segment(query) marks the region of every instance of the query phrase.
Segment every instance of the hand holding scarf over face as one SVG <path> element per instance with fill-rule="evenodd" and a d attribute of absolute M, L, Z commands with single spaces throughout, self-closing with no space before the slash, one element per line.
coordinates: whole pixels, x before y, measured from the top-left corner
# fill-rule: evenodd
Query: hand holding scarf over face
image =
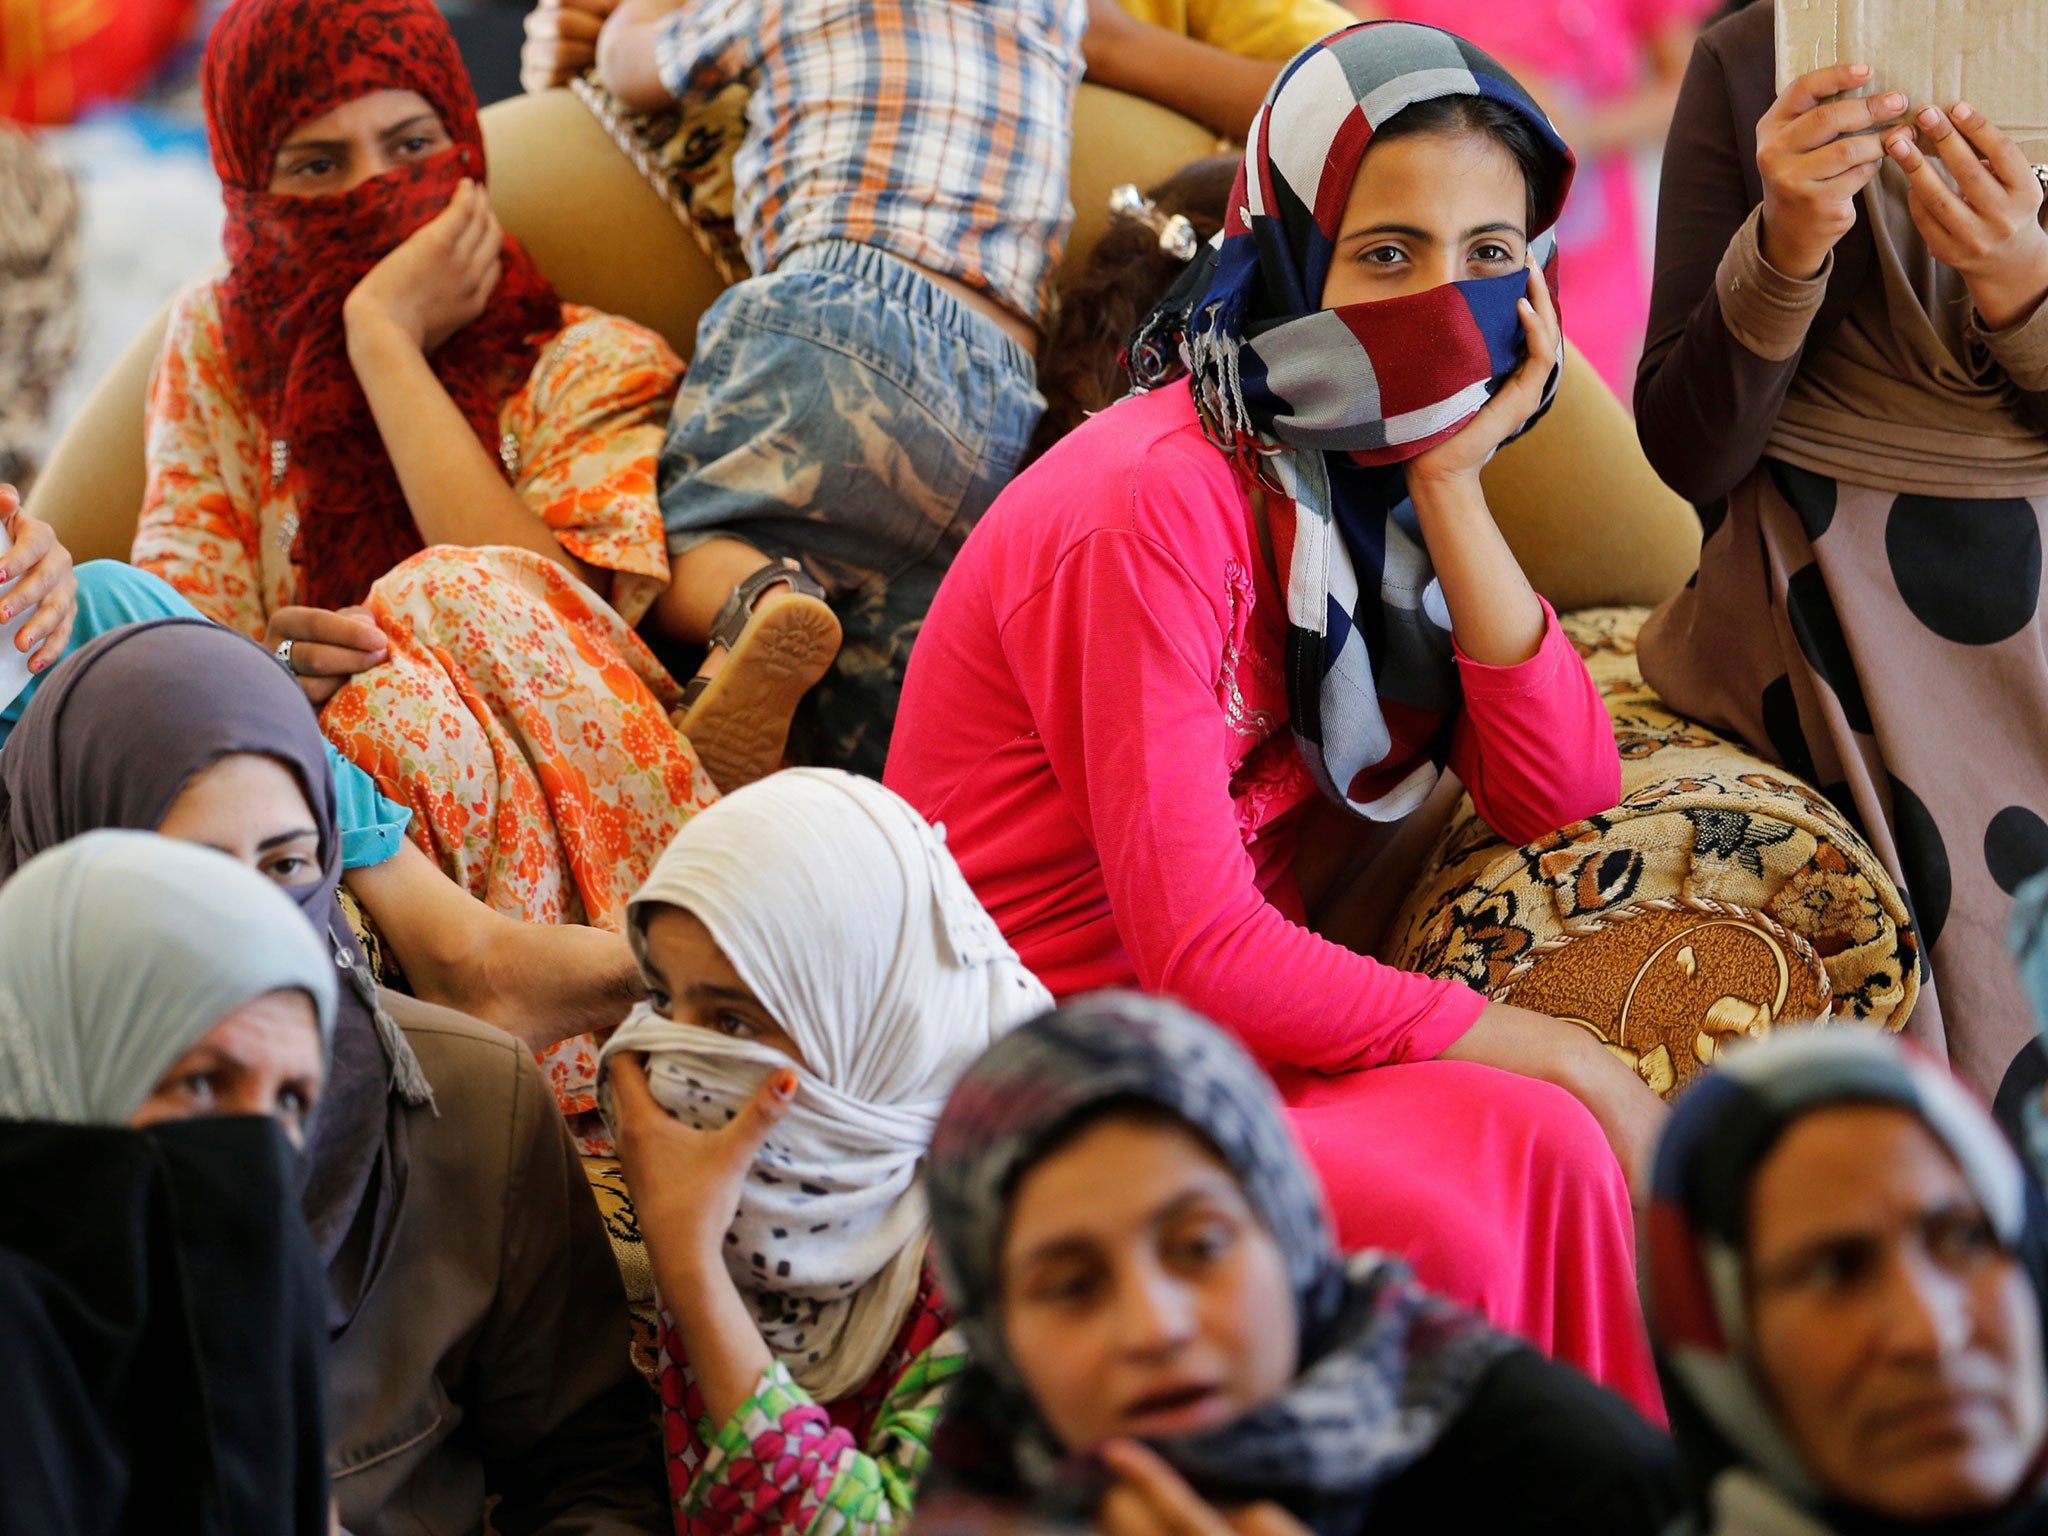
<path fill-rule="evenodd" d="M 1162 383 L 1173 370 L 1166 338 L 1176 328 L 1204 422 L 1218 446 L 1267 484 L 1275 557 L 1287 583 L 1289 708 L 1304 759 L 1325 794 L 1368 820 L 1399 820 L 1425 799 L 1449 755 L 1449 720 L 1461 703 L 1449 618 L 1399 467 L 1457 433 L 1519 366 L 1526 342 L 1516 306 L 1529 287 L 1523 272 L 1326 310 L 1320 303 L 1352 187 L 1376 130 L 1411 105 L 1454 96 L 1486 99 L 1519 114 L 1558 161 L 1528 234 L 1530 257 L 1556 289 L 1555 222 L 1571 181 L 1572 156 L 1532 98 L 1490 57 L 1450 32 L 1399 22 L 1373 22 L 1338 32 L 1298 56 L 1274 84 L 1252 128 L 1219 243 L 1141 328 L 1128 356 L 1155 365 L 1135 379 L 1140 388 Z M 1543 401 L 1555 395 L 1555 367 Z"/>
<path fill-rule="evenodd" d="M 629 937 L 644 962 L 646 922 L 657 907 L 674 907 L 697 916 L 732 966 L 806 1058 L 796 1098 L 749 1173 L 725 1256 L 767 1344 L 815 1399 L 829 1404 L 865 1384 L 879 1366 L 917 1293 L 924 1263 L 926 1218 L 919 1168 L 945 1096 L 961 1073 L 995 1039 L 1052 1002 L 1020 962 L 969 888 L 938 833 L 880 784 L 832 770 L 784 770 L 725 798 L 692 820 L 675 839 L 629 908 Z M 792 1065 L 778 1050 L 663 1018 L 643 1004 L 614 1035 L 603 1053 L 647 1052 L 650 1088 L 665 1108 L 700 1131 L 723 1126 L 770 1072 Z M 614 1113 L 601 1074 L 600 1106 Z"/>
<path fill-rule="evenodd" d="M 205 58 L 204 101 L 214 162 L 228 211 L 224 239 L 229 267 L 218 294 L 229 358 L 238 382 L 264 426 L 287 446 L 301 522 L 292 552 L 303 602 L 333 609 L 361 601 L 372 583 L 423 545 L 347 352 L 343 303 L 369 270 L 444 209 L 463 179 L 485 180 L 485 159 L 474 94 L 447 23 L 429 0 L 233 0 L 214 28 Z M 391 171 L 336 197 L 297 197 L 269 191 L 275 155 L 296 127 L 372 92 L 413 90 L 431 106 L 455 144 L 430 160 Z M 541 339 L 560 327 L 560 300 L 522 247 L 506 239 L 502 275 L 484 313 L 432 353 L 430 365 L 495 462 L 499 452 L 499 408 L 530 374 Z"/>

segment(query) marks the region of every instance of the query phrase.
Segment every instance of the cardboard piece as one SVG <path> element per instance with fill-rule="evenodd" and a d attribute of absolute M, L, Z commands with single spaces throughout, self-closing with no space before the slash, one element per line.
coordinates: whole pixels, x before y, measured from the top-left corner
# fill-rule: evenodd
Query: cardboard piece
<path fill-rule="evenodd" d="M 2028 150 L 2034 161 L 2048 160 L 2048 0 L 1775 0 L 1777 85 L 1780 91 L 1798 76 L 1835 63 L 1868 63 L 1874 76 L 1865 94 L 1894 90 L 1904 93 L 1914 109 L 1931 102 L 1946 109 L 1960 99 L 1969 101 Z"/>

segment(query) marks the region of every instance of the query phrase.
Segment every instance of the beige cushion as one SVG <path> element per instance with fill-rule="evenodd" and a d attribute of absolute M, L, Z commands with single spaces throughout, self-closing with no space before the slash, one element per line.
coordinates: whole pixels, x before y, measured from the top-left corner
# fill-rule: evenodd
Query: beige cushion
<path fill-rule="evenodd" d="M 509 233 L 522 241 L 566 298 L 633 318 L 661 332 L 686 358 L 693 349 L 696 320 L 721 289 L 716 273 L 698 245 L 582 104 L 567 90 L 501 101 L 482 112 L 493 203 Z M 1495 516 L 1534 583 L 1561 611 L 1593 604 L 1653 604 L 1676 589 L 1697 564 L 1698 524 L 1690 508 L 1655 479 L 1620 403 L 1573 349 L 1552 415 L 1525 439 L 1503 451 L 1485 477 Z M 145 388 L 164 335 L 161 314 L 129 348 L 58 443 L 30 494 L 30 511 L 53 523 L 77 559 L 127 558 L 143 496 Z M 1123 180 L 1149 186 L 1220 147 L 1209 131 L 1154 104 L 1084 85 L 1076 104 L 1073 192 L 1077 218 L 1067 260 L 1085 255 L 1106 224 L 1108 191 Z"/>

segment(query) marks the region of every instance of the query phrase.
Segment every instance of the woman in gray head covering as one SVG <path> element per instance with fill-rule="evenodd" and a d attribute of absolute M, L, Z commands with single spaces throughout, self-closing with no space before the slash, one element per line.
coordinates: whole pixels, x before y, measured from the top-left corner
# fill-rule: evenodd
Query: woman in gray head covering
<path fill-rule="evenodd" d="M 270 881 L 219 851 L 142 831 L 92 831 L 31 859 L 0 889 L 0 1185 L 0 1376 L 0 1530 L 90 1532 L 147 1529 L 221 1536 L 324 1536 L 330 1527 L 321 1366 L 325 1305 L 321 1271 L 297 1209 L 294 1150 L 322 1084 L 337 1002 L 336 968 L 296 905 Z"/>
<path fill-rule="evenodd" d="M 296 1143 L 323 1082 L 337 999 L 336 969 L 298 908 L 274 883 L 219 851 L 142 832 L 108 830 L 86 834 L 29 861 L 0 891 L 0 1094 L 0 1117 L 74 1124 L 142 1125 L 209 1114 L 272 1114 Z"/>

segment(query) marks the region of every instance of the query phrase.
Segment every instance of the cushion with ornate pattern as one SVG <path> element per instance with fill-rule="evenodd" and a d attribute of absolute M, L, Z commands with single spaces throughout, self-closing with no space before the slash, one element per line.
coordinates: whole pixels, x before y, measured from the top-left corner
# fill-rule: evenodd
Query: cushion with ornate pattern
<path fill-rule="evenodd" d="M 1820 792 L 1737 743 L 1672 713 L 1642 681 L 1634 646 L 1646 609 L 1591 609 L 1562 619 L 1606 700 L 1622 754 L 1621 804 L 1526 847 L 1510 848 L 1477 817 L 1468 795 L 1453 815 L 1395 921 L 1383 958 L 1406 969 L 1461 979 L 1487 995 L 1575 1021 L 1598 1036 L 1663 1093 L 1684 1084 L 1731 1038 L 1826 1014 L 1896 1030 L 1905 1025 L 1920 986 L 1920 944 L 1905 902 L 1873 850 L 1839 809 Z"/>

